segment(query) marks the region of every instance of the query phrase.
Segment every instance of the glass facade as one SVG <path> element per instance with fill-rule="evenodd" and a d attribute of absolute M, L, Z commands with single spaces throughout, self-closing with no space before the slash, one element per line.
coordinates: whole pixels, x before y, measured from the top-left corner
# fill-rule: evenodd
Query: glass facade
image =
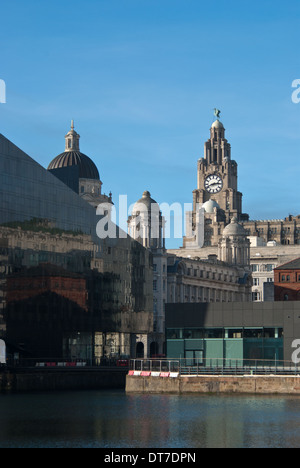
<path fill-rule="evenodd" d="M 90 206 L 75 193 L 48 171 L 47 171 L 3 136 L 0 136 L 0 226 L 5 223 L 35 219 L 46 219 L 55 227 L 63 230 L 96 235 L 96 214 L 94 208 Z"/>
<path fill-rule="evenodd" d="M 36 357 L 46 356 L 44 343 L 50 343 L 46 350 L 48 356 L 75 355 L 75 349 L 79 358 L 91 358 L 91 337 L 97 334 L 108 333 L 121 334 L 127 350 L 134 356 L 136 336 L 144 337 L 147 346 L 147 336 L 153 329 L 152 257 L 150 253 L 125 233 L 118 237 L 121 230 L 116 226 L 116 238 L 99 239 L 96 230 L 100 217 L 96 213 L 96 209 L 65 184 L 0 134 L 0 336 L 21 352 L 24 347 Z M 87 281 L 86 310 L 76 311 L 73 305 L 76 301 L 70 299 L 67 305 L 62 300 L 59 309 L 53 302 L 49 315 L 48 323 L 38 300 L 41 295 L 34 296 L 32 311 L 24 301 L 13 300 L 7 305 L 5 293 L 7 275 L 26 270 L 30 276 L 30 269 L 42 263 L 50 263 L 81 274 Z M 93 343 L 95 357 L 101 358 L 99 349 L 104 350 L 104 346 L 99 346 Z M 71 166 L 67 172 L 74 172 Z M 123 343 L 118 349 L 125 349 Z M 126 342 L 129 335 L 131 343 Z M 65 319 L 65 310 L 69 311 Z M 114 352 L 107 348 L 107 353 Z"/>
<path fill-rule="evenodd" d="M 186 365 L 208 365 L 213 366 L 230 364 L 235 361 L 239 364 L 257 364 L 269 362 L 278 362 L 283 360 L 283 328 L 248 327 L 232 328 L 181 328 L 167 329 L 167 358 L 186 358 Z"/>

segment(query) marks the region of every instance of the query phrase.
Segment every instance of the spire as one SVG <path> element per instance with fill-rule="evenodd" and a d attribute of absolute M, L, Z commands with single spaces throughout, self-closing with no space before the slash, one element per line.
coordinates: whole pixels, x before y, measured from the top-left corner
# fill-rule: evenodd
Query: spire
<path fill-rule="evenodd" d="M 80 151 L 79 146 L 79 142 L 80 136 L 74 129 L 74 120 L 71 120 L 71 129 L 67 134 L 65 137 L 65 150 L 66 152 L 71 151 Z"/>

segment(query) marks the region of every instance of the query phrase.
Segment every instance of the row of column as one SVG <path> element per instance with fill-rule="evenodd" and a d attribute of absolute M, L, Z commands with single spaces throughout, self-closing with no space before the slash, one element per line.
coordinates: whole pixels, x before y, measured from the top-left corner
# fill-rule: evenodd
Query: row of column
<path fill-rule="evenodd" d="M 172 303 L 189 303 L 193 302 L 197 303 L 204 302 L 226 302 L 243 301 L 243 294 L 234 291 L 224 290 L 213 288 L 200 287 L 189 285 L 182 284 L 178 285 L 173 284 L 168 286 L 170 288 L 168 301 Z"/>

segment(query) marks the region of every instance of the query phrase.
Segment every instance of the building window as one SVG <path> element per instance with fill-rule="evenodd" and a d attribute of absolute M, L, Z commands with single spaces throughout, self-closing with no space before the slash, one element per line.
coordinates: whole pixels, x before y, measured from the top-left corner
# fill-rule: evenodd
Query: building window
<path fill-rule="evenodd" d="M 254 286 L 259 286 L 259 278 L 254 278 Z"/>
<path fill-rule="evenodd" d="M 153 290 L 156 291 L 157 291 L 157 280 L 154 280 L 153 283 Z"/>
<path fill-rule="evenodd" d="M 260 301 L 261 299 L 261 297 L 260 292 L 253 292 L 252 295 L 252 301 L 255 302 Z"/>
<path fill-rule="evenodd" d="M 257 264 L 252 264 L 251 266 L 252 272 L 258 272 L 259 270 L 259 265 Z"/>
<path fill-rule="evenodd" d="M 233 339 L 239 339 L 243 338 L 243 329 L 228 329 L 227 332 L 228 338 Z"/>
<path fill-rule="evenodd" d="M 220 328 L 221 329 L 215 328 L 217 329 L 205 329 L 204 332 L 204 338 L 209 339 L 224 338 L 224 329 Z"/>
<path fill-rule="evenodd" d="M 167 329 L 167 339 L 182 339 L 182 330 L 180 329 Z"/>
<path fill-rule="evenodd" d="M 264 331 L 263 328 L 259 329 L 260 328 L 255 329 L 257 328 L 249 329 L 245 328 L 244 331 L 244 338 L 262 338 L 263 336 Z"/>

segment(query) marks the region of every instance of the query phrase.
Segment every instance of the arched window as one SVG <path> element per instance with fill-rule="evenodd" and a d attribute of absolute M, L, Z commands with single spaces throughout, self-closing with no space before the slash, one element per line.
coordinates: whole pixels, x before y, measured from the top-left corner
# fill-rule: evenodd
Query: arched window
<path fill-rule="evenodd" d="M 152 342 L 150 345 L 150 357 L 152 357 L 159 354 L 159 352 L 158 343 L 156 342 Z"/>
<path fill-rule="evenodd" d="M 285 294 L 284 297 L 284 301 L 288 301 L 289 299 L 289 298 L 288 294 Z"/>
<path fill-rule="evenodd" d="M 139 358 L 144 358 L 144 344 L 142 342 L 138 342 L 136 346 L 136 357 Z"/>

